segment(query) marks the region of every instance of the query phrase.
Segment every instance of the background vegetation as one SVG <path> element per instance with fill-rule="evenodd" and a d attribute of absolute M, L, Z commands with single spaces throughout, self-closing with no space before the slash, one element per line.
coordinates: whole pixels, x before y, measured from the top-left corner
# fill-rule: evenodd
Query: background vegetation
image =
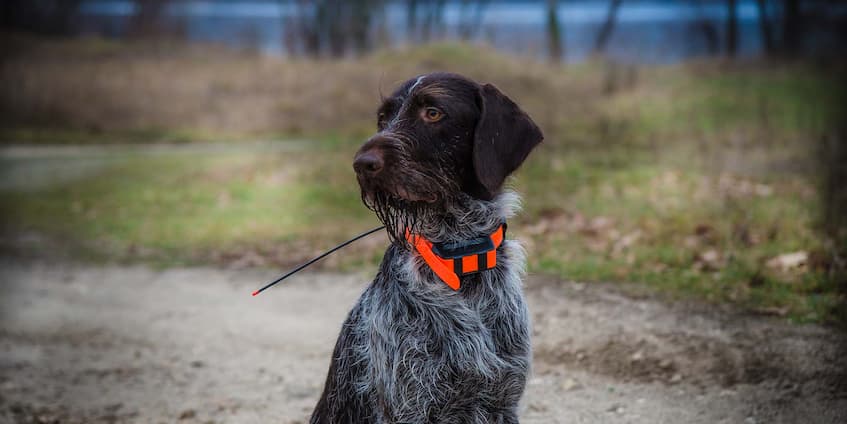
<path fill-rule="evenodd" d="M 736 303 L 757 312 L 785 316 L 798 321 L 844 322 L 847 291 L 847 168 L 845 66 L 841 60 L 791 60 L 791 37 L 773 41 L 774 59 L 748 61 L 701 59 L 674 65 L 625 65 L 597 56 L 583 63 L 563 65 L 555 43 L 548 62 L 507 55 L 476 43 L 442 42 L 392 49 L 356 49 L 357 54 L 331 59 L 321 54 L 280 57 L 165 38 L 48 38 L 8 31 L 0 39 L 6 56 L 0 64 L 0 213 L 0 248 L 9 255 L 114 261 L 146 261 L 162 265 L 210 263 L 233 267 L 293 265 L 379 223 L 361 204 L 350 164 L 353 153 L 373 130 L 378 96 L 413 75 L 445 69 L 495 84 L 523 106 L 544 130 L 547 139 L 509 183 L 524 196 L 526 208 L 509 230 L 528 244 L 530 271 L 568 279 L 619 282 L 635 291 Z M 352 269 L 375 264 L 388 240 L 377 235 L 322 263 L 324 267 Z"/>
<path fill-rule="evenodd" d="M 810 320 L 834 319 L 840 301 L 837 235 L 825 227 L 819 150 L 840 135 L 831 131 L 839 121 L 844 88 L 834 77 L 841 70 L 803 65 L 737 65 L 697 63 L 668 67 L 625 67 L 599 62 L 567 67 L 522 61 L 459 44 L 440 44 L 408 50 L 379 52 L 361 59 L 340 61 L 278 60 L 223 51 L 198 58 L 190 47 L 136 45 L 97 40 L 60 42 L 23 40 L 27 47 L 2 67 L 3 139 L 34 143 L 71 143 L 35 154 L 22 147 L 4 149 L 2 223 L 8 249 L 41 250 L 45 237 L 61 250 L 101 259 L 152 260 L 161 264 L 214 262 L 232 266 L 290 265 L 378 222 L 361 204 L 349 162 L 352 154 L 371 129 L 379 89 L 387 90 L 408 76 L 445 68 L 496 84 L 519 101 L 543 127 L 548 138 L 512 182 L 527 200 L 525 213 L 510 228 L 529 245 L 530 270 L 578 280 L 646 283 L 668 292 L 742 303 L 756 310 Z M 377 260 L 386 240 L 374 237 L 324 265 L 349 266 Z M 78 145 L 105 141 L 130 143 L 120 148 Z M 174 143 L 211 142 L 161 146 L 137 145 L 142 141 Z"/>

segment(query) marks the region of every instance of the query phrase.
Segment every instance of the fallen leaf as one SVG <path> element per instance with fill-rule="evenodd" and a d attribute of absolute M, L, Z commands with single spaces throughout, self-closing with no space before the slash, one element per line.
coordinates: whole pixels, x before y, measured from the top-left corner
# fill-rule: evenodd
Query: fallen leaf
<path fill-rule="evenodd" d="M 191 419 L 196 417 L 196 413 L 193 409 L 189 409 L 184 411 L 179 415 L 178 419 L 180 420 L 184 420 Z"/>
<path fill-rule="evenodd" d="M 628 248 L 638 241 L 641 236 L 641 230 L 636 230 L 632 232 L 619 238 L 614 244 L 612 248 L 612 253 L 617 254 Z"/>
<path fill-rule="evenodd" d="M 716 249 L 709 249 L 695 255 L 695 259 L 694 268 L 698 270 L 709 271 L 715 271 L 719 269 L 723 266 L 723 262 L 721 254 Z"/>
<path fill-rule="evenodd" d="M 579 389 L 583 386 L 579 383 L 579 382 L 574 379 L 570 378 L 568 378 L 562 382 L 560 386 L 563 391 L 569 391 Z"/>
<path fill-rule="evenodd" d="M 696 225 L 695 228 L 694 232 L 697 236 L 701 236 L 702 237 L 714 233 L 714 229 L 711 225 L 703 223 Z"/>
<path fill-rule="evenodd" d="M 764 307 L 755 309 L 756 312 L 766 315 L 774 315 L 778 316 L 783 317 L 787 315 L 789 311 L 789 307 Z"/>
<path fill-rule="evenodd" d="M 798 251 L 789 253 L 782 254 L 770 259 L 766 263 L 766 267 L 778 269 L 784 272 L 803 268 L 806 266 L 809 256 L 807 251 Z"/>

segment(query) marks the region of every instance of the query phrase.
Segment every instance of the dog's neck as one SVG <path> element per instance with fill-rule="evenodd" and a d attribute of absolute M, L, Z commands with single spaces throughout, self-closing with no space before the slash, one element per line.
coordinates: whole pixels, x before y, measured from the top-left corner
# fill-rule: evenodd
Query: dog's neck
<path fill-rule="evenodd" d="M 520 208 L 520 198 L 514 191 L 504 191 L 489 201 L 479 199 L 466 195 L 462 195 L 455 201 L 449 202 L 438 212 L 425 214 L 415 227 L 415 232 L 430 241 L 438 243 L 451 242 L 457 242 L 489 235 L 505 222 L 516 214 Z"/>

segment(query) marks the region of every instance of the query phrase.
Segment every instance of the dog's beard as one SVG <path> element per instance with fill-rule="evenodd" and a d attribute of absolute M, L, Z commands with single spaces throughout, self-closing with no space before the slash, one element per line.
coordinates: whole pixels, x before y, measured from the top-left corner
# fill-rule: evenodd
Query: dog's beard
<path fill-rule="evenodd" d="M 432 203 L 420 201 L 411 201 L 397 197 L 382 191 L 369 192 L 362 191 L 362 199 L 365 205 L 375 213 L 380 221 L 385 225 L 388 236 L 392 242 L 400 246 L 409 247 L 406 237 L 406 233 L 419 234 L 423 225 L 435 217 L 435 212 L 438 208 Z"/>

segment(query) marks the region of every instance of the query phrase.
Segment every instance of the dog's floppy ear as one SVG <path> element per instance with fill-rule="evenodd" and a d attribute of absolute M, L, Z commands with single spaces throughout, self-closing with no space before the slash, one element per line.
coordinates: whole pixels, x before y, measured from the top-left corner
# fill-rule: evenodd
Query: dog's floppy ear
<path fill-rule="evenodd" d="M 498 192 L 507 176 L 517 169 L 536 145 L 542 141 L 543 135 L 532 119 L 512 101 L 491 84 L 486 84 L 480 87 L 480 118 L 476 126 L 473 150 L 473 164 L 477 178 L 488 193 L 489 199 Z"/>

